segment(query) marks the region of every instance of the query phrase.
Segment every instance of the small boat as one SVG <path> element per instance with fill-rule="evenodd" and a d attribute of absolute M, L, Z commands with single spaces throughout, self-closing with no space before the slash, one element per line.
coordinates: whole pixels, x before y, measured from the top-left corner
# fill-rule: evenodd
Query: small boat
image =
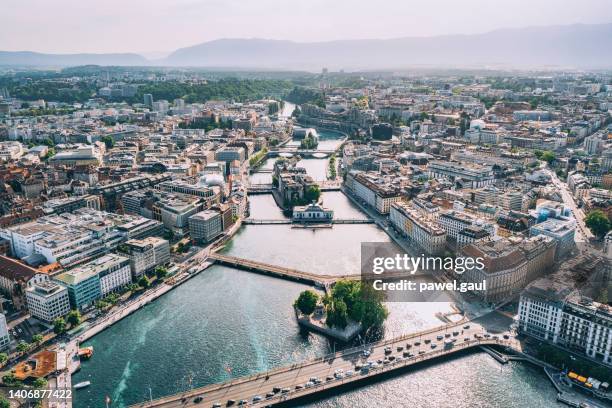
<path fill-rule="evenodd" d="M 74 385 L 74 389 L 81 389 L 87 387 L 91 385 L 91 382 L 89 381 L 84 381 L 79 383 L 78 383 Z"/>

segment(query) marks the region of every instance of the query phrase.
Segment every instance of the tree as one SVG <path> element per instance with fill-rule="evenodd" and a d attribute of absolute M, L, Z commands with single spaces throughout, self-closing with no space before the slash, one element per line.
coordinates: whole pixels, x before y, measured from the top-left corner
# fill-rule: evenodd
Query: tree
<path fill-rule="evenodd" d="M 81 315 L 79 311 L 77 310 L 72 310 L 68 313 L 67 317 L 67 321 L 72 327 L 79 325 L 81 321 Z"/>
<path fill-rule="evenodd" d="M 32 343 L 36 344 L 37 346 L 41 344 L 44 338 L 43 337 L 41 334 L 34 334 L 36 335 L 32 336 Z"/>
<path fill-rule="evenodd" d="M 319 295 L 314 292 L 315 291 L 310 290 L 306 290 L 302 292 L 294 303 L 294 307 L 297 307 L 299 311 L 305 315 L 311 315 L 314 311 L 319 300 Z"/>
<path fill-rule="evenodd" d="M 147 288 L 150 286 L 150 282 L 148 278 L 144 275 L 138 280 L 138 283 L 141 287 L 146 288 Z"/>
<path fill-rule="evenodd" d="M 14 386 L 19 384 L 20 382 L 16 377 L 14 373 L 13 374 L 12 372 L 7 374 L 2 377 L 3 384 L 9 386 Z"/>
<path fill-rule="evenodd" d="M 27 351 L 31 348 L 31 345 L 24 341 L 20 341 L 17 346 L 16 349 L 19 353 L 23 353 Z"/>
<path fill-rule="evenodd" d="M 104 135 L 106 136 L 102 136 L 100 140 L 104 143 L 107 149 L 110 149 L 114 147 L 115 142 L 113 138 L 109 135 Z"/>
<path fill-rule="evenodd" d="M 341 300 L 335 300 L 327 310 L 327 316 L 326 323 L 331 327 L 338 327 L 343 329 L 347 326 L 348 322 L 348 310 L 347 306 L 345 302 Z"/>
<path fill-rule="evenodd" d="M 163 279 L 164 278 L 168 275 L 168 271 L 165 267 L 161 266 L 158 266 L 155 270 L 156 277 L 159 279 Z"/>
<path fill-rule="evenodd" d="M 46 387 L 48 383 L 46 379 L 44 378 L 37 378 L 33 383 L 33 387 L 38 389 Z"/>
<path fill-rule="evenodd" d="M 603 237 L 606 233 L 612 229 L 612 225 L 604 212 L 598 209 L 596 209 L 588 213 L 585 219 L 585 223 L 587 227 L 591 230 L 593 234 L 599 237 Z"/>
<path fill-rule="evenodd" d="M 4 396 L 0 396 L 0 408 L 10 408 L 10 404 L 9 402 Z"/>
<path fill-rule="evenodd" d="M 316 186 L 312 186 L 308 187 L 304 194 L 304 200 L 308 202 L 317 202 L 319 199 L 321 193 L 318 185 L 314 185 Z"/>
<path fill-rule="evenodd" d="M 540 158 L 550 164 L 556 159 L 556 157 L 554 153 L 550 151 L 545 151 Z"/>
<path fill-rule="evenodd" d="M 54 331 L 57 334 L 61 334 L 65 332 L 66 330 L 66 324 L 65 320 L 61 317 L 58 317 L 53 321 Z"/>
<path fill-rule="evenodd" d="M 3 352 L 1 353 L 0 354 L 0 364 L 4 364 L 8 359 L 8 354 Z"/>

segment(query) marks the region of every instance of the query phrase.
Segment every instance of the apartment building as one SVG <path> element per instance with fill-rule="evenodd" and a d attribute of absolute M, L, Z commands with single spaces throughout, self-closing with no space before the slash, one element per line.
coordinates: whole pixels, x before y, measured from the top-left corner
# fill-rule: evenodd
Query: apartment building
<path fill-rule="evenodd" d="M 465 257 L 482 258 L 484 269 L 474 268 L 466 271 L 462 276 L 463 282 L 476 283 L 486 281 L 486 291 L 475 293 L 486 302 L 496 303 L 509 299 L 519 293 L 526 286 L 527 268 L 527 262 L 524 255 L 517 246 L 505 240 L 480 242 L 468 245 L 461 249 L 460 254 Z"/>
<path fill-rule="evenodd" d="M 518 323 L 518 329 L 522 333 L 584 355 L 612 368 L 612 308 L 604 304 L 598 303 L 570 292 L 565 285 L 560 285 L 545 279 L 541 279 L 530 285 L 522 294 L 519 302 Z"/>
<path fill-rule="evenodd" d="M 442 211 L 438 217 L 438 222 L 442 228 L 446 231 L 447 235 L 450 239 L 457 240 L 460 232 L 470 227 L 477 227 L 481 228 L 485 231 L 492 237 L 496 237 L 496 230 L 495 225 L 474 217 L 464 212 L 452 210 Z"/>
<path fill-rule="evenodd" d="M 421 248 L 426 254 L 440 254 L 444 252 L 446 241 L 446 232 L 431 218 L 426 216 L 406 203 L 399 201 L 391 204 L 390 215 L 390 223 L 401 233 Z"/>
<path fill-rule="evenodd" d="M 388 182 L 383 178 L 374 174 L 356 171 L 352 171 L 348 173 L 346 185 L 361 200 L 381 214 L 389 214 L 392 204 L 401 200 L 401 193 L 399 187 Z"/>

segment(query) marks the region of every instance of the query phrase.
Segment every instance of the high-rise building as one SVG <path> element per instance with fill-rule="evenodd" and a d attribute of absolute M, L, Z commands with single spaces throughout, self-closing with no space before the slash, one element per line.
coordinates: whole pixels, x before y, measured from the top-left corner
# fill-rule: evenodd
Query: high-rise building
<path fill-rule="evenodd" d="M 154 102 L 152 94 L 144 94 L 144 97 L 143 104 L 151 108 L 153 107 L 153 102 Z"/>

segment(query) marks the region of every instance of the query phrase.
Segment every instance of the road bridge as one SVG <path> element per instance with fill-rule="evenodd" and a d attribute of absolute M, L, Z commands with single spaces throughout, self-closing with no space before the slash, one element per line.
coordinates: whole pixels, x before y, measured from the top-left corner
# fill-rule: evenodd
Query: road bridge
<path fill-rule="evenodd" d="M 133 405 L 132 408 L 140 407 L 181 408 L 194 406 L 209 407 L 216 406 L 224 408 L 231 399 L 237 405 L 244 400 L 247 407 L 260 407 L 279 404 L 296 404 L 301 398 L 332 390 L 341 391 L 343 386 L 349 384 L 353 387 L 385 374 L 389 375 L 402 373 L 405 368 L 414 366 L 423 362 L 443 358 L 452 354 L 484 345 L 520 349 L 517 342 L 510 338 L 506 339 L 486 334 L 481 326 L 471 323 L 456 323 L 388 340 L 357 347 L 289 366 L 281 367 L 270 371 L 211 385 Z M 366 370 L 358 368 L 368 365 L 368 361 L 375 363 Z M 367 358 L 364 354 L 364 349 L 370 353 Z M 342 375 L 336 375 L 340 370 L 344 370 Z"/>

